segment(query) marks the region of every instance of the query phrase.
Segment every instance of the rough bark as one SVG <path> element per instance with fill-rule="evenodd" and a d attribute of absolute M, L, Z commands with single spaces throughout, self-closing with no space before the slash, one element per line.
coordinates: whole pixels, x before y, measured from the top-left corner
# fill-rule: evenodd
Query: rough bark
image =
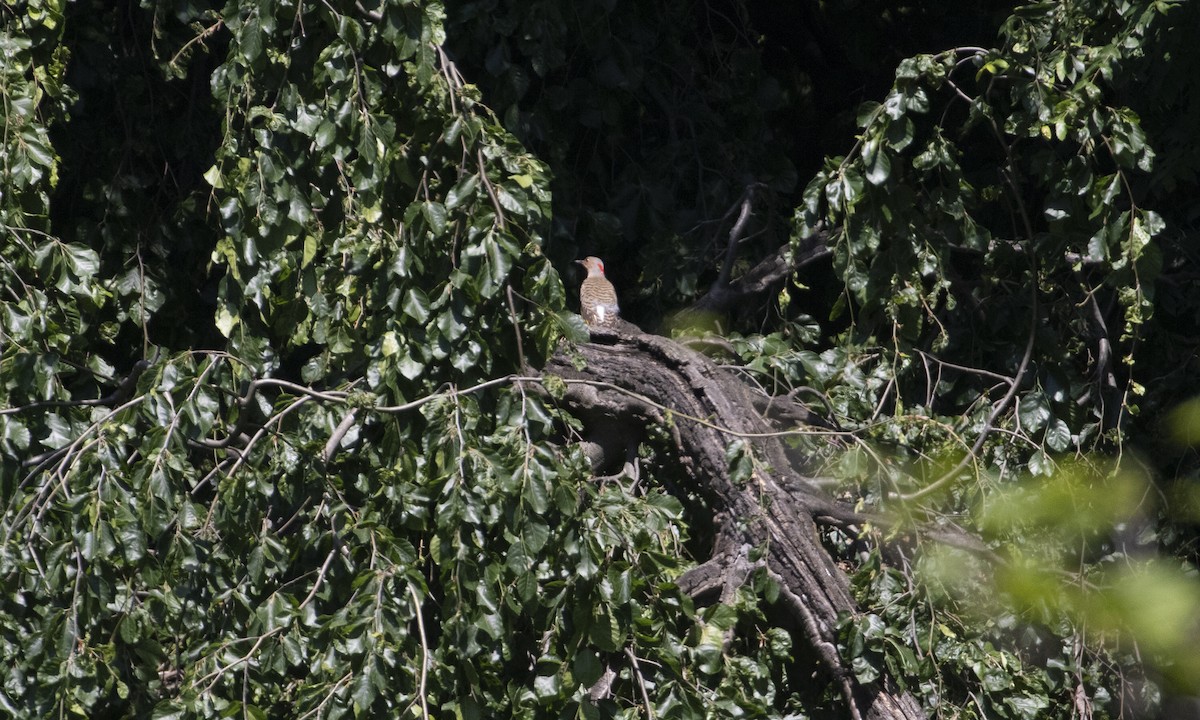
<path fill-rule="evenodd" d="M 592 342 L 559 353 L 547 364 L 546 373 L 589 383 L 571 383 L 565 399 L 570 410 L 596 430 L 595 442 L 611 461 L 624 437 L 614 430 L 657 420 L 670 427 L 681 464 L 712 505 L 715 539 L 711 557 L 679 580 L 681 588 L 697 599 L 722 599 L 745 578 L 751 568 L 747 560 L 749 548 L 766 548 L 765 567 L 781 587 L 780 604 L 794 619 L 846 701 L 850 717 L 870 720 L 913 719 L 925 717 L 919 703 L 890 679 L 870 684 L 859 684 L 837 648 L 836 625 L 842 616 L 856 612 L 847 576 L 821 544 L 815 518 L 850 518 L 854 514 L 839 506 L 793 466 L 784 445 L 756 411 L 746 386 L 699 354 L 665 338 L 633 332 L 592 332 Z M 749 482 L 736 483 L 730 475 L 725 449 L 740 436 L 748 440 L 759 462 Z"/>

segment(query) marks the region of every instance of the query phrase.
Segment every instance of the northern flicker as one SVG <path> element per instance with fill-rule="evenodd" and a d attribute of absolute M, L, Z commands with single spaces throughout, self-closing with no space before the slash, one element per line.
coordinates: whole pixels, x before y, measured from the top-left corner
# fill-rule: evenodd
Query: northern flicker
<path fill-rule="evenodd" d="M 604 276 L 604 264 L 598 257 L 589 257 L 575 262 L 582 264 L 588 273 L 580 288 L 580 301 L 582 317 L 587 325 L 595 327 L 607 327 L 614 324 L 619 314 L 618 300 L 614 287 Z"/>

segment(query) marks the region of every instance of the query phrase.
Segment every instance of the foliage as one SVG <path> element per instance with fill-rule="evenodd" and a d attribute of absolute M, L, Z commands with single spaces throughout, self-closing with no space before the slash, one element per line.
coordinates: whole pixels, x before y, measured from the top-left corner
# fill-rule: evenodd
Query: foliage
<path fill-rule="evenodd" d="M 1196 304 L 1172 291 L 1193 269 L 1188 243 L 1196 205 L 1180 203 L 1178 177 L 1194 178 L 1194 154 L 1175 154 L 1160 169 L 1154 141 L 1175 144 L 1186 131 L 1140 87 L 1168 57 L 1190 64 L 1181 36 L 1195 17 L 1192 5 L 1151 3 L 1036 4 L 1017 9 L 1002 28 L 999 48 L 959 47 L 902 61 L 887 97 L 859 108 L 860 136 L 849 155 L 831 158 L 809 184 L 796 217 L 796 240 L 830 227 L 835 269 L 846 284 L 829 317 L 846 325 L 840 346 L 819 354 L 801 352 L 805 382 L 826 393 L 842 422 L 862 430 L 853 452 L 837 458 L 837 471 L 863 494 L 906 518 L 941 518 L 940 523 L 984 532 L 990 548 L 986 568 L 970 555 L 946 561 L 936 547 L 926 548 L 923 581 L 951 586 L 953 599 L 934 597 L 910 575 L 898 589 L 894 571 L 867 566 L 861 572 L 880 609 L 846 628 L 847 648 L 867 675 L 889 668 L 923 680 L 928 701 L 951 699 L 952 717 L 1033 717 L 1151 712 L 1161 698 L 1138 668 L 1149 659 L 1175 691 L 1192 692 L 1200 680 L 1189 651 L 1177 642 L 1191 631 L 1198 588 L 1190 565 L 1147 557 L 1180 517 L 1144 483 L 1128 486 L 1137 445 L 1159 446 L 1154 411 L 1172 405 L 1196 383 L 1178 344 Z M 1171 98 L 1184 81 L 1174 73 L 1156 88 Z M 981 622 L 971 606 L 988 608 L 1004 622 Z M 973 682 L 949 682 L 970 668 Z M 1144 602 L 1164 609 L 1150 619 Z M 1102 458 L 1109 454 L 1125 459 L 1111 467 Z"/>
<path fill-rule="evenodd" d="M 6 114 L 4 410 L 4 706 L 15 715 L 260 715 L 291 707 L 326 716 L 426 702 L 423 694 L 482 705 L 510 702 L 505 685 L 472 696 L 473 683 L 434 649 L 471 650 L 481 632 L 499 640 L 499 600 L 515 579 L 498 577 L 486 557 L 506 558 L 527 599 L 564 564 L 534 565 L 530 554 L 546 546 L 552 500 L 573 518 L 579 511 L 579 464 L 535 445 L 551 426 L 540 400 L 512 390 L 475 398 L 433 388 L 491 377 L 546 352 L 556 336 L 563 289 L 537 248 L 546 199 L 542 166 L 515 146 L 437 52 L 441 18 L 437 5 L 384 7 L 379 23 L 330 9 L 267 3 L 203 10 L 186 3 L 115 9 L 105 4 L 27 5 L 6 24 Z M 72 66 L 73 87 L 61 84 L 65 65 L 112 52 L 115 37 L 135 45 L 142 64 Z M 435 590 L 449 612 L 427 638 L 411 626 Z M 573 580 L 547 601 L 547 617 L 559 623 L 577 596 Z M 206 305 L 189 274 L 202 273 L 211 254 L 216 306 Z M 212 89 L 212 105 L 186 93 L 195 74 Z M 598 546 L 586 533 L 565 540 L 567 554 Z M 342 448 L 325 446 L 342 419 L 365 419 L 337 435 Z M 154 187 L 155 163 L 177 181 L 173 188 Z M 132 138 L 96 130 L 105 124 L 136 127 Z M 211 160 L 196 165 L 189 132 Z M 494 662 L 512 661 L 511 649 L 498 650 Z M 225 54 L 210 66 L 205 51 Z"/>
<path fill-rule="evenodd" d="M 838 694 L 812 682 L 812 659 L 773 618 L 774 585 L 757 571 L 730 603 L 698 608 L 672 582 L 688 566 L 704 510 L 652 436 L 641 449 L 647 476 L 596 481 L 572 440 L 582 428 L 523 376 L 579 328 L 553 264 L 582 250 L 622 254 L 616 276 L 633 317 L 652 318 L 699 295 L 734 248 L 741 268 L 785 242 L 792 205 L 794 239 L 830 231 L 835 271 L 742 316 L 742 371 L 769 392 L 824 398 L 850 452 L 814 434 L 796 444 L 828 461 L 846 499 L 896 511 L 877 551 L 832 533 L 827 544 L 853 567 L 863 615 L 845 619 L 842 648 L 862 680 L 889 675 L 947 717 L 1117 716 L 1129 697 L 1154 708 L 1159 690 L 1136 660 L 1138 651 L 1177 688 L 1194 687 L 1196 668 L 1176 659 L 1195 589 L 1186 564 L 1130 558 L 1161 544 L 1193 554 L 1189 517 L 1143 501 L 1155 488 L 1128 463 L 1160 412 L 1197 386 L 1184 338 L 1200 316 L 1187 284 L 1196 207 L 1195 98 L 1194 3 L 1039 3 L 1011 14 L 994 49 L 958 47 L 901 61 L 888 95 L 862 108 L 854 150 L 808 172 L 795 124 L 820 69 L 765 64 L 774 48 L 754 26 L 760 4 L 415 2 L 394 0 L 348 3 L 23 0 L 2 10 L 3 185 L 0 189 L 0 578 L 0 707 L 17 717 L 663 716 L 809 716 L 838 712 Z M 990 554 L 906 550 L 917 524 L 980 531 Z M 727 244 L 732 210 L 750 188 L 751 238 Z M 1154 592 L 1165 622 L 1149 626 L 1132 587 Z M 1074 525 L 1035 512 L 1042 507 L 1069 507 Z M 1112 529 L 1135 526 L 1143 536 L 1118 547 Z M 797 168 L 814 179 L 796 196 Z"/>
<path fill-rule="evenodd" d="M 1110 103 L 1103 81 L 1117 70 L 1117 48 L 1140 41 L 1163 11 L 1152 4 L 1142 12 L 1132 10 L 1113 27 L 1091 18 L 1082 27 L 1058 22 L 1056 7 L 1035 6 L 1016 13 L 1006 26 L 1006 47 L 993 51 L 965 47 L 913 58 L 898 67 L 895 86 L 882 103 L 865 105 L 859 113 L 863 133 L 851 156 L 834 159 L 809 185 L 798 221 L 801 236 L 824 218 L 837 223 L 835 265 L 846 280 L 847 294 L 834 312 L 853 312 L 856 335 L 884 339 L 901 375 L 928 375 L 941 381 L 905 383 L 944 411 L 966 409 L 961 397 L 974 398 L 999 375 L 1016 378 L 1022 432 L 1050 452 L 1096 448 L 1106 429 L 1123 429 L 1145 388 L 1130 375 L 1130 351 L 1150 316 L 1163 253 L 1154 239 L 1165 230 L 1164 217 L 1135 194 L 1138 177 L 1151 169 L 1154 155 L 1132 109 Z M 914 400 L 900 396 L 888 401 L 900 409 Z M 954 369 L 951 363 L 977 369 L 974 377 Z"/>
<path fill-rule="evenodd" d="M 2 704 L 13 716 L 175 717 L 392 715 L 627 715 L 647 702 L 664 715 L 697 715 L 712 707 L 763 713 L 781 693 L 772 666 L 791 653 L 786 633 L 766 628 L 751 589 L 736 604 L 697 611 L 670 581 L 684 563 L 682 508 L 663 492 L 593 486 L 581 455 L 552 441 L 572 422 L 509 376 L 545 355 L 570 324 L 559 279 L 540 252 L 548 199 L 546 167 L 514 142 L 441 49 L 443 16 L 438 4 L 391 3 L 348 11 L 267 1 L 207 7 L 187 2 L 26 4 L 12 10 L 2 39 L 15 61 L 5 65 L 4 311 L 3 518 Z M 724 637 L 740 622 L 751 647 L 727 656 Z M 613 700 L 585 695 L 611 668 Z"/>

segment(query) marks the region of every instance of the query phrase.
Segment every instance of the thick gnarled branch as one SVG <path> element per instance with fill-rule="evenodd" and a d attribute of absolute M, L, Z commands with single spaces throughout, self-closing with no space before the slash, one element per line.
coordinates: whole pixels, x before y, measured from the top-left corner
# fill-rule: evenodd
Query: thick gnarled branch
<path fill-rule="evenodd" d="M 743 582 L 747 573 L 740 547 L 765 548 L 765 568 L 781 586 L 782 608 L 794 618 L 846 701 L 851 717 L 879 720 L 924 718 L 920 705 L 911 695 L 892 689 L 891 683 L 860 684 L 837 650 L 837 625 L 843 616 L 857 612 L 846 575 L 823 546 L 814 518 L 841 515 L 835 504 L 793 462 L 779 436 L 756 411 L 749 392 L 741 382 L 702 355 L 662 337 L 631 333 L 593 332 L 592 342 L 551 358 L 545 372 L 568 379 L 565 401 L 572 412 L 614 414 L 632 397 L 650 398 L 650 403 L 639 403 L 643 411 L 627 413 L 624 424 L 649 421 L 656 413 L 645 411 L 645 405 L 672 408 L 665 414 L 682 468 L 709 502 L 714 515 L 715 540 L 711 558 L 680 579 L 681 586 L 695 597 L 722 595 L 730 585 Z M 731 434 L 751 438 L 758 462 L 750 480 L 739 482 L 731 475 L 726 453 Z"/>

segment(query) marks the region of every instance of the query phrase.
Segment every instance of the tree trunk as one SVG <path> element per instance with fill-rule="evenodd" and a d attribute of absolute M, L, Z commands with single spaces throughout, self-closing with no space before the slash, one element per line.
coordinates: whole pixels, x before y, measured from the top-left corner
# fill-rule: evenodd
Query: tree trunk
<path fill-rule="evenodd" d="M 705 357 L 666 338 L 633 332 L 592 331 L 592 342 L 561 351 L 547 364 L 546 373 L 573 380 L 565 398 L 569 409 L 587 425 L 604 458 L 625 450 L 630 425 L 661 421 L 671 431 L 682 466 L 712 505 L 715 539 L 712 557 L 680 578 L 681 589 L 696 598 L 713 598 L 742 583 L 750 570 L 747 555 L 750 548 L 766 548 L 765 568 L 781 587 L 780 603 L 803 630 L 804 639 L 820 658 L 856 720 L 914 719 L 925 717 L 919 703 L 889 678 L 870 684 L 859 683 L 837 649 L 836 627 L 841 616 L 857 613 L 846 576 L 820 542 L 815 517 L 851 518 L 853 514 L 827 497 L 793 466 L 780 439 L 769 435 L 773 430 L 755 411 L 747 387 Z M 741 437 L 752 447 L 758 461 L 749 480 L 735 482 L 730 473 L 726 447 Z"/>

